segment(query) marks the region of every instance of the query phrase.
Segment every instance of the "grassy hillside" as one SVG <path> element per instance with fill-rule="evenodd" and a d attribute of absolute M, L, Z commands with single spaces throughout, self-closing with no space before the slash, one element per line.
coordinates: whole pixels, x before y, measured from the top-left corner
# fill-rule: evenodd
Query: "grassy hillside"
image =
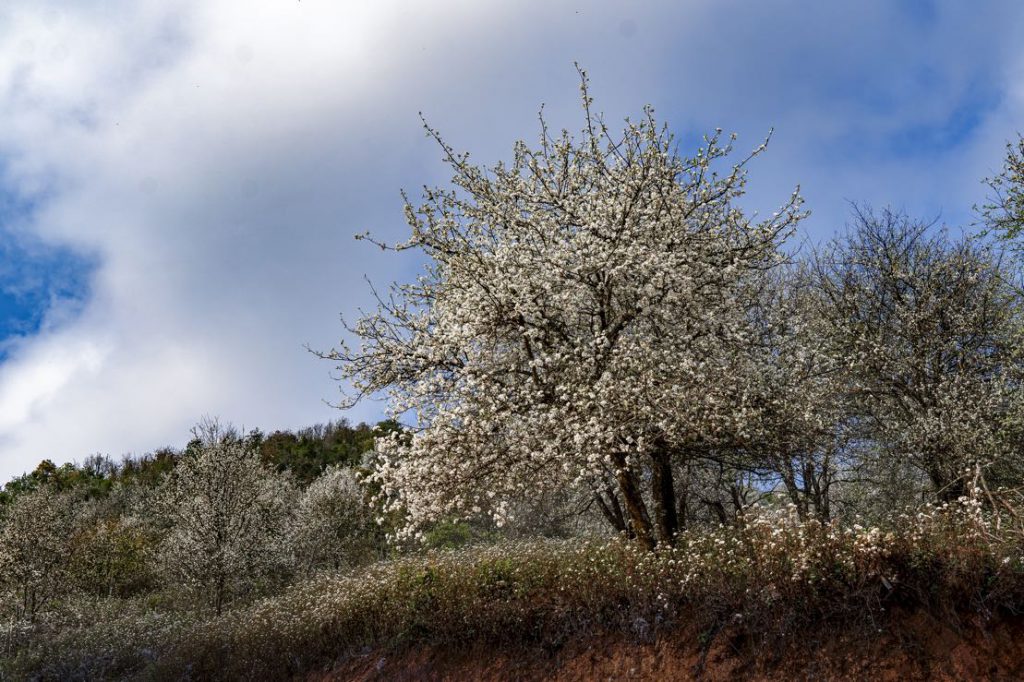
<path fill-rule="evenodd" d="M 895 517 L 889 527 L 867 528 L 800 522 L 786 512 L 753 516 L 739 526 L 682 535 L 677 547 L 652 553 L 620 541 L 537 541 L 480 546 L 412 555 L 345 573 L 328 573 L 297 583 L 276 596 L 235 608 L 216 618 L 163 608 L 158 598 L 96 600 L 64 605 L 63 617 L 7 633 L 4 675 L 11 679 L 289 679 L 321 674 L 356 675 L 361 661 L 405 655 L 427 646 L 434 652 L 489 651 L 577 652 L 596 636 L 655 647 L 655 642 L 683 641 L 704 654 L 726 647 L 735 658 L 779 666 L 756 652 L 784 651 L 824 632 L 863 647 L 904 630 L 908 614 L 921 614 L 949 630 L 1005 628 L 1024 605 L 1024 539 L 1006 518 L 981 513 L 976 502 L 966 498 L 958 504 Z"/>

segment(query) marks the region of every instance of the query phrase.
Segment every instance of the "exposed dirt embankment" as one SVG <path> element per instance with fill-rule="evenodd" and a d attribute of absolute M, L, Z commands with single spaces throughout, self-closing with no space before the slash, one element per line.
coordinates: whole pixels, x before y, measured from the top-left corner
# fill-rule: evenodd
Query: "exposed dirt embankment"
<path fill-rule="evenodd" d="M 353 680 L 651 680 L 894 680 L 1024 680 L 1024 618 L 1003 619 L 995 623 L 961 622 L 920 612 L 893 617 L 883 632 L 850 634 L 836 628 L 809 633 L 781 646 L 755 645 L 736 631 L 724 630 L 713 637 L 684 631 L 662 636 L 658 641 L 644 643 L 613 635 L 571 641 L 556 650 L 470 647 L 459 650 L 424 646 L 399 652 L 376 650 L 351 659 L 330 672 L 310 676 L 310 682 Z"/>

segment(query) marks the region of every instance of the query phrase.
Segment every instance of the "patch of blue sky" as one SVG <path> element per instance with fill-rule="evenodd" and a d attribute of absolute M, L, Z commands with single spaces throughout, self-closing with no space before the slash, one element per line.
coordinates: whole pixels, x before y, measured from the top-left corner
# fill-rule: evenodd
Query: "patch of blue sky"
<path fill-rule="evenodd" d="M 891 154 L 902 156 L 915 156 L 939 154 L 955 149 L 970 139 L 971 135 L 981 127 L 987 115 L 997 110 L 1001 100 L 1001 93 L 980 86 L 969 89 L 956 105 L 942 120 L 908 125 L 885 136 L 882 143 Z"/>
<path fill-rule="evenodd" d="M 921 26 L 929 27 L 937 23 L 940 17 L 938 3 L 934 0 L 898 0 L 897 5 L 900 10 Z"/>
<path fill-rule="evenodd" d="M 96 264 L 95 259 L 67 248 L 46 244 L 16 227 L 30 218 L 34 209 L 33 203 L 0 190 L 0 362 L 6 357 L 11 340 L 36 333 L 47 319 L 48 314 L 58 306 L 63 316 L 73 313 L 88 299 L 91 276 Z"/>
<path fill-rule="evenodd" d="M 826 159 L 848 161 L 860 159 L 871 160 L 927 158 L 954 151 L 970 140 L 972 135 L 982 127 L 988 115 L 998 110 L 1004 93 L 990 85 L 978 82 L 967 87 L 942 115 L 913 120 L 913 116 L 901 116 L 906 122 L 898 125 L 865 127 L 854 124 L 845 132 L 819 148 Z M 890 109 L 900 108 L 905 111 L 911 106 L 907 101 L 896 103 L 876 92 L 871 96 L 864 96 L 859 103 L 865 113 L 886 115 Z M 919 95 L 930 88 L 925 86 L 912 90 Z M 926 80 L 933 76 L 922 72 L 919 79 Z"/>

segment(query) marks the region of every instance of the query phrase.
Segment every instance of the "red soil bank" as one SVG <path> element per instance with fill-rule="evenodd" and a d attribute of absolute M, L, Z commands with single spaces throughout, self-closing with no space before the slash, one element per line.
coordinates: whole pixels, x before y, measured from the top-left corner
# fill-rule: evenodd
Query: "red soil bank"
<path fill-rule="evenodd" d="M 595 637 L 571 641 L 556 651 L 475 647 L 458 650 L 424 646 L 397 653 L 374 651 L 351 659 L 329 672 L 309 676 L 309 682 L 367 681 L 472 680 L 710 680 L 873 680 L 886 681 L 929 680 L 1024 680 L 1024 618 L 991 623 L 961 622 L 919 613 L 894 617 L 882 633 L 849 635 L 838 631 L 819 631 L 779 647 L 755 647 L 729 631 L 720 632 L 705 649 L 696 633 L 682 631 L 642 645 L 621 636 Z"/>

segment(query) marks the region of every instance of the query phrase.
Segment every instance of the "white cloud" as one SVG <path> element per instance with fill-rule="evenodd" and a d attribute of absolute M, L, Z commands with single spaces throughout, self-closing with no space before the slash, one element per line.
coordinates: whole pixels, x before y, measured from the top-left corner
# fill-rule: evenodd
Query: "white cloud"
<path fill-rule="evenodd" d="M 70 382 L 96 373 L 103 365 L 105 350 L 91 343 L 79 342 L 75 345 L 51 341 L 45 344 L 41 343 L 34 344 L 28 357 L 22 356 L 22 362 L 4 367 L 0 377 L 0 431 L 9 431 L 31 420 L 36 410 L 52 401 L 55 395 L 67 388 Z"/>
<path fill-rule="evenodd" d="M 574 59 L 590 69 L 598 102 L 613 121 L 650 101 L 677 128 L 737 127 L 751 147 L 772 124 L 778 131 L 772 150 L 756 168 L 751 202 L 768 209 L 802 179 L 817 212 L 813 230 L 823 235 L 842 214 L 842 198 L 906 201 L 909 208 L 972 200 L 997 148 L 1021 113 L 1019 10 L 976 11 L 971 21 L 947 8 L 927 28 L 915 28 L 888 3 L 780 3 L 759 10 L 744 2 L 630 3 L 329 2 L 325 0 L 261 3 L 221 0 L 86 2 L 23 0 L 0 9 L 0 154 L 4 186 L 38 200 L 38 211 L 25 224 L 35 237 L 84 251 L 99 262 L 83 312 L 15 343 L 0 370 L 0 478 L 21 472 L 43 457 L 64 460 L 99 451 L 117 454 L 184 442 L 191 423 L 208 413 L 248 426 L 292 427 L 343 415 L 321 403 L 337 396 L 327 366 L 303 352 L 303 343 L 326 348 L 342 333 L 336 317 L 367 302 L 363 273 L 385 282 L 415 267 L 414 259 L 388 257 L 351 237 L 367 228 L 392 239 L 404 235 L 398 188 L 444 181 L 445 173 L 417 121 L 420 109 L 455 144 L 485 162 L 507 155 L 513 138 L 534 136 L 537 106 L 545 100 L 554 124 L 576 125 Z M 925 157 L 887 156 L 877 145 L 906 126 L 938 126 L 980 82 L 1005 95 L 961 148 Z M 824 153 L 857 134 L 863 137 L 864 154 Z M 350 416 L 376 419 L 372 403 Z"/>

